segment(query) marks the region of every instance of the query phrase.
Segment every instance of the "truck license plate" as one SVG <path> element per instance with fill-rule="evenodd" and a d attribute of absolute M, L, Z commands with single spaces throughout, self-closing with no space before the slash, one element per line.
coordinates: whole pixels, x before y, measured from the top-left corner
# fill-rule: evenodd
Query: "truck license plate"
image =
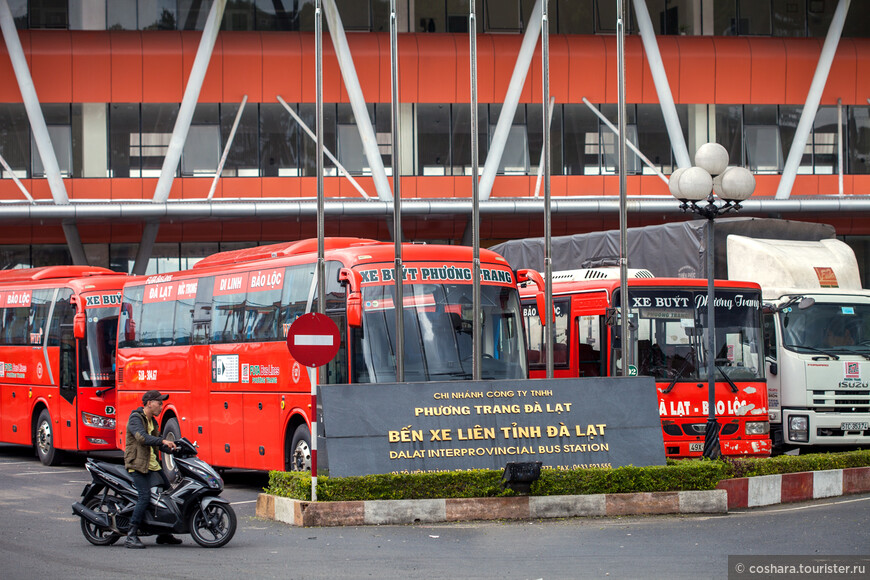
<path fill-rule="evenodd" d="M 702 441 L 697 443 L 690 443 L 689 446 L 689 451 L 692 452 L 702 452 L 703 450 L 703 445 Z"/>
<path fill-rule="evenodd" d="M 843 422 L 841 425 L 841 430 L 846 431 L 860 431 L 867 430 L 870 425 L 868 425 L 868 422 Z"/>

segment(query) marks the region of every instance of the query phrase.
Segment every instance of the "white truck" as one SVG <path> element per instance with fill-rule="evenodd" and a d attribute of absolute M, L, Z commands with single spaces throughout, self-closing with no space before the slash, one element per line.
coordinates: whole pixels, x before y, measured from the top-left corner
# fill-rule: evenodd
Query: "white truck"
<path fill-rule="evenodd" d="M 765 302 L 765 354 L 772 444 L 779 451 L 802 448 L 870 446 L 870 291 L 863 290 L 855 254 L 849 246 L 835 238 L 835 228 L 822 224 L 758 218 L 734 218 L 715 220 L 714 277 L 758 282 Z M 628 229 L 628 267 L 649 269 L 656 277 L 706 277 L 706 219 Z M 607 231 L 556 237 L 552 241 L 553 271 L 616 263 L 619 253 L 619 231 Z M 544 269 L 542 238 L 509 241 L 490 248 L 503 255 L 514 268 Z"/>
<path fill-rule="evenodd" d="M 870 291 L 862 290 L 857 261 L 849 245 L 835 239 L 812 241 L 775 240 L 729 235 L 727 241 L 728 278 L 752 280 L 760 284 L 765 305 L 764 316 L 765 351 L 772 443 L 782 449 L 815 446 L 864 446 L 870 444 Z"/>

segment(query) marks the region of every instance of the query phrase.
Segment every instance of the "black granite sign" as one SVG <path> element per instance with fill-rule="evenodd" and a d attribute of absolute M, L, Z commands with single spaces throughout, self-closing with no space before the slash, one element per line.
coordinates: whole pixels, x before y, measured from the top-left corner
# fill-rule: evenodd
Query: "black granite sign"
<path fill-rule="evenodd" d="M 607 467 L 661 465 L 666 463 L 654 380 L 650 377 L 555 379 L 337 385 L 319 386 L 319 400 L 322 406 L 317 471 L 334 477 L 383 473 L 429 472 L 471 469 L 501 469 L 509 462 L 541 462 L 545 468 Z"/>

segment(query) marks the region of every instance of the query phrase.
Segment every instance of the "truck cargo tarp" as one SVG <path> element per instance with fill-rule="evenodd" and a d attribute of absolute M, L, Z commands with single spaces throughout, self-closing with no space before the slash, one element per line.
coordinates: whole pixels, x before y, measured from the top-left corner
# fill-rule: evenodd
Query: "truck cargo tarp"
<path fill-rule="evenodd" d="M 706 278 L 706 247 L 708 220 L 692 220 L 627 229 L 627 255 L 629 268 L 646 268 L 658 277 Z M 733 234 L 755 238 L 812 241 L 835 238 L 835 227 L 824 224 L 765 218 L 719 218 L 714 224 L 715 278 L 727 278 L 727 236 Z M 552 237 L 552 271 L 618 265 L 619 253 L 619 230 Z M 489 248 L 505 257 L 513 269 L 530 268 L 544 272 L 544 238 L 530 238 L 502 243 Z"/>

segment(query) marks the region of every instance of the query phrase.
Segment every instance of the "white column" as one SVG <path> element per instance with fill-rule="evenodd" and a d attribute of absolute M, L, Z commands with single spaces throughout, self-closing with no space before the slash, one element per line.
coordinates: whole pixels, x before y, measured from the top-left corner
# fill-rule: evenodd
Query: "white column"
<path fill-rule="evenodd" d="M 105 103 L 82 103 L 82 134 L 83 146 L 82 150 L 83 164 L 83 177 L 90 178 L 102 178 L 108 176 L 108 142 L 107 107 Z"/>

